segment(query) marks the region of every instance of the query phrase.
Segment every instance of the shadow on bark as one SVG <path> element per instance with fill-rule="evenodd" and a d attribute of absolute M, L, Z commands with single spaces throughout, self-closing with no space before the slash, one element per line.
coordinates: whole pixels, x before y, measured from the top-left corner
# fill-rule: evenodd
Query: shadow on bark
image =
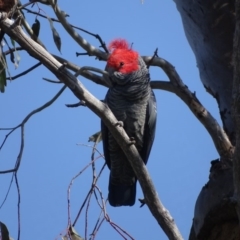
<path fill-rule="evenodd" d="M 238 219 L 235 207 L 236 203 L 233 197 L 233 182 L 232 167 L 224 166 L 220 161 L 216 160 L 212 162 L 212 166 L 210 172 L 209 180 L 205 186 L 202 189 L 200 193 L 196 202 L 194 214 L 193 224 L 190 235 L 189 239 L 192 240 L 227 240 L 234 240 L 240 239 L 238 232 Z"/>
<path fill-rule="evenodd" d="M 205 88 L 216 100 L 218 104 L 224 129 L 233 145 L 235 144 L 235 131 L 231 115 L 232 90 L 233 82 L 233 65 L 232 61 L 233 47 L 233 38 L 235 27 L 235 15 L 234 0 L 174 0 L 181 16 L 186 36 L 189 43 L 195 55 L 200 75 L 201 80 Z M 222 159 L 213 161 L 208 182 L 202 189 L 195 204 L 193 223 L 189 238 L 191 240 L 236 240 L 240 239 L 238 219 L 236 209 L 236 202 L 233 198 L 234 187 L 233 186 L 233 172 L 231 164 L 227 167 Z M 229 163 L 233 159 L 228 159 Z"/>

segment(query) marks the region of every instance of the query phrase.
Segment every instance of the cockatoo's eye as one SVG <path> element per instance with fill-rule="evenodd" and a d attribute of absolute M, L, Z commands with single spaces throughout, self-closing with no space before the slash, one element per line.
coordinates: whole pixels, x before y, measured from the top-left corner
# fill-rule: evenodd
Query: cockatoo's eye
<path fill-rule="evenodd" d="M 119 67 L 120 69 L 124 64 L 124 62 L 120 62 Z"/>

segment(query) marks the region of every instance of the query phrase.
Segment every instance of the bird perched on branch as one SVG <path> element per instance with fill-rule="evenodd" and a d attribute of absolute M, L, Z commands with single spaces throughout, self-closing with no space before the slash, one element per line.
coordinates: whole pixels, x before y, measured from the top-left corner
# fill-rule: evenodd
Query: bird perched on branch
<path fill-rule="evenodd" d="M 112 85 L 106 94 L 105 102 L 119 121 L 123 122 L 123 127 L 130 138 L 134 140 L 135 145 L 144 163 L 146 164 L 149 156 L 154 139 L 156 124 L 156 101 L 155 96 L 150 86 L 150 77 L 148 69 L 145 63 L 136 51 L 132 50 L 126 40 L 118 39 L 111 42 L 109 45 L 110 54 L 107 61 L 106 70 L 109 74 Z M 115 206 L 130 206 L 134 205 L 136 196 L 136 183 L 137 179 L 132 167 L 126 156 L 106 126 L 102 121 L 101 126 L 104 153 L 106 162 L 110 170 L 109 187 L 109 193 L 108 197 L 110 205 Z"/>

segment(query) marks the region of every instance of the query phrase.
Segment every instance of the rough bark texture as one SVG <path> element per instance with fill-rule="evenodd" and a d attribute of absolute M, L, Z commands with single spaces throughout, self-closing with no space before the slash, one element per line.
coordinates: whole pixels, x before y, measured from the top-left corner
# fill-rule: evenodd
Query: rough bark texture
<path fill-rule="evenodd" d="M 201 80 L 207 91 L 217 100 L 224 129 L 229 137 L 233 144 L 235 144 L 235 130 L 231 115 L 232 90 L 233 82 L 233 65 L 232 61 L 233 45 L 233 39 L 235 27 L 235 0 L 174 0 L 181 16 L 186 36 L 189 43 L 195 55 L 200 75 Z M 238 219 L 236 211 L 236 202 L 233 201 L 233 175 L 232 166 L 226 166 L 222 158 L 220 161 L 213 161 L 208 182 L 202 189 L 196 202 L 193 223 L 189 238 L 191 240 L 235 240 L 240 239 L 239 230 Z"/>
<path fill-rule="evenodd" d="M 234 130 L 230 111 L 232 91 L 233 70 L 232 61 L 233 36 L 235 23 L 234 12 L 234 0 L 175 0 L 178 9 L 181 15 L 186 36 L 197 60 L 197 65 L 199 69 L 200 77 L 206 89 L 218 102 L 224 128 L 232 140 L 234 135 Z"/>
<path fill-rule="evenodd" d="M 240 0 L 236 0 L 235 3 L 236 21 L 234 37 L 233 46 L 233 60 L 234 72 L 233 83 L 232 106 L 232 116 L 234 124 L 236 131 L 236 143 L 235 150 L 233 158 L 233 176 L 234 192 L 234 196 L 235 200 L 237 203 L 237 207 L 236 207 L 238 215 L 238 219 L 240 220 L 240 100 L 240 64 Z"/>
<path fill-rule="evenodd" d="M 227 240 L 239 239 L 237 230 L 238 228 L 238 219 L 235 207 L 236 205 L 235 201 L 232 198 L 234 190 L 233 187 L 233 175 L 231 167 L 225 167 L 217 160 L 212 161 L 212 166 L 210 171 L 210 175 L 208 183 L 203 187 L 197 199 L 194 214 L 193 224 L 190 235 L 189 239 L 194 240 Z"/>

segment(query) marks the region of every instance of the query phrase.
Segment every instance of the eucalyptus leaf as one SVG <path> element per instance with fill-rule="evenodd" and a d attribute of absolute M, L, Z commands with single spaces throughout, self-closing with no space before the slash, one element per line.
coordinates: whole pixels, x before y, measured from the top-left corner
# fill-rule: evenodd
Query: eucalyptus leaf
<path fill-rule="evenodd" d="M 102 136 L 101 131 L 98 132 L 90 136 L 88 142 L 92 142 L 99 143 L 101 140 L 102 142 Z"/>
<path fill-rule="evenodd" d="M 40 28 L 40 21 L 37 19 L 35 19 L 35 23 L 33 23 L 32 28 L 32 30 L 35 36 L 38 37 L 39 36 Z"/>
<path fill-rule="evenodd" d="M 69 231 L 70 230 L 72 240 L 83 240 L 85 239 L 81 237 L 74 228 L 75 227 L 70 227 Z"/>
<path fill-rule="evenodd" d="M 47 15 L 47 19 L 49 20 L 51 30 L 52 30 L 54 42 L 58 49 L 61 54 L 61 40 L 60 36 L 55 28 L 53 24 L 53 22 Z"/>

